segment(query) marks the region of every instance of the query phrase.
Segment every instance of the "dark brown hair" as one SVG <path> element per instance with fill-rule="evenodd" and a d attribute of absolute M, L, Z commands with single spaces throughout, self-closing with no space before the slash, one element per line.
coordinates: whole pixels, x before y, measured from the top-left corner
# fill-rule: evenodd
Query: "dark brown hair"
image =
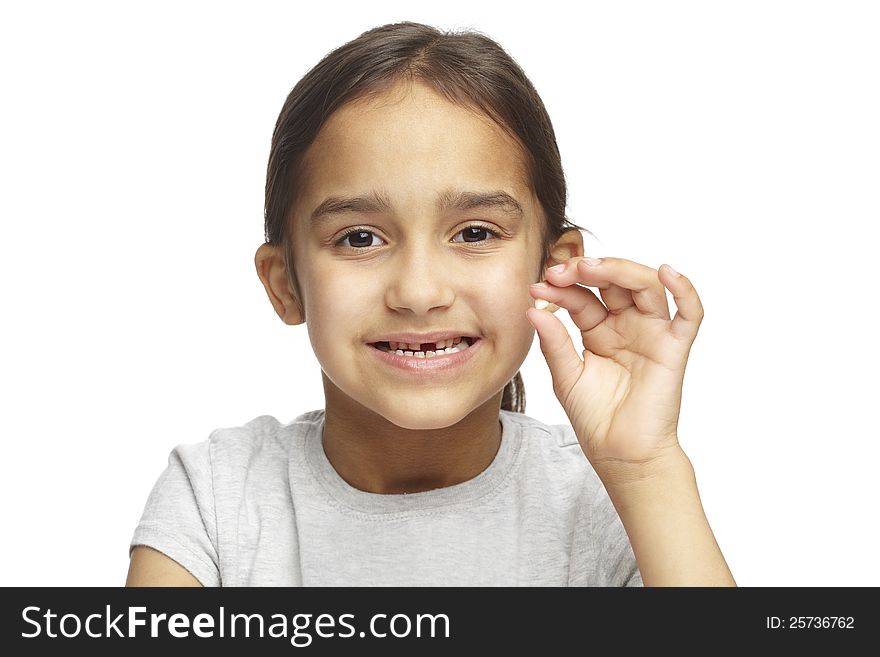
<path fill-rule="evenodd" d="M 537 92 L 519 65 L 494 40 L 476 31 L 442 31 L 427 25 L 411 22 L 402 22 L 375 27 L 329 53 L 294 85 L 281 110 L 272 137 L 265 192 L 265 241 L 282 247 L 288 280 L 299 303 L 302 298 L 293 268 L 291 214 L 302 179 L 304 155 L 328 117 L 347 102 L 377 96 L 400 80 L 421 81 L 452 102 L 484 113 L 506 131 L 522 148 L 529 182 L 543 210 L 542 255 L 538 271 L 549 256 L 553 244 L 568 228 L 584 229 L 570 222 L 565 215 L 567 192 L 561 160 L 550 118 Z M 525 390 L 520 372 L 504 387 L 501 409 L 525 413 Z"/>

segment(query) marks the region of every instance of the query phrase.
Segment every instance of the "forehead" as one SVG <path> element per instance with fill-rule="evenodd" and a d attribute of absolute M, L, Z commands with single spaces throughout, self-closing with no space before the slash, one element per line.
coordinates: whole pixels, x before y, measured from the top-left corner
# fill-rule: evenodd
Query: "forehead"
<path fill-rule="evenodd" d="M 390 198 L 404 203 L 431 196 L 442 189 L 459 188 L 502 189 L 526 202 L 531 195 L 527 178 L 524 154 L 517 142 L 496 123 L 477 110 L 452 103 L 423 84 L 417 82 L 400 84 L 378 96 L 347 103 L 328 118 L 304 157 L 300 201 L 311 208 L 328 194 L 354 192 L 377 188 L 385 189 Z"/>

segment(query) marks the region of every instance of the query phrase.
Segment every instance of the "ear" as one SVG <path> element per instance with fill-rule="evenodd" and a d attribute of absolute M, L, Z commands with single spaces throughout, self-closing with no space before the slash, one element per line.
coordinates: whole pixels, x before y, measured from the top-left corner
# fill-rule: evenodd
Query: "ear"
<path fill-rule="evenodd" d="M 257 250 L 255 256 L 255 262 L 257 273 L 276 312 L 285 323 L 291 325 L 296 325 L 304 322 L 304 315 L 301 304 L 290 288 L 285 270 L 283 255 L 280 246 L 263 243 Z"/>
<path fill-rule="evenodd" d="M 571 228 L 564 232 L 551 248 L 550 253 L 544 265 L 544 270 L 554 265 L 563 263 L 573 257 L 581 257 L 584 255 L 583 238 L 581 231 L 575 228 Z M 545 280 L 544 271 L 541 271 L 541 281 Z"/>

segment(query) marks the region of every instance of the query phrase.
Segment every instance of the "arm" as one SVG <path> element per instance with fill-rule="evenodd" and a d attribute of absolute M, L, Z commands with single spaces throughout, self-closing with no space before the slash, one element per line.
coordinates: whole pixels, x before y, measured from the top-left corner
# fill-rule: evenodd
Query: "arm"
<path fill-rule="evenodd" d="M 599 473 L 611 500 L 620 517 L 629 538 L 645 586 L 737 586 L 716 541 L 702 507 L 692 464 L 683 450 L 677 449 L 661 462 L 653 462 L 640 470 L 628 465 L 626 470 Z"/>
<path fill-rule="evenodd" d="M 705 311 L 691 280 L 666 265 L 657 270 L 622 258 L 585 259 L 579 255 L 544 271 L 546 280 L 530 287 L 530 294 L 566 309 L 579 330 L 584 349 L 582 361 L 565 325 L 549 311 L 528 308 L 526 315 L 539 334 L 541 348 L 551 372 L 554 391 L 566 412 L 586 456 L 601 479 L 627 533 L 645 586 L 735 585 L 703 512 L 692 466 L 680 446 L 677 433 L 685 367 Z M 678 310 L 672 320 L 666 292 L 671 292 Z M 583 252 L 579 234 L 574 236 L 578 252 Z M 602 302 L 588 287 L 599 288 Z"/>
<path fill-rule="evenodd" d="M 168 464 L 151 491 L 140 520 L 129 543 L 130 564 L 126 585 L 133 586 L 221 586 L 219 561 L 215 545 L 217 531 L 212 481 L 212 469 L 209 440 L 197 444 L 179 445 L 169 454 Z"/>
<path fill-rule="evenodd" d="M 176 587 L 197 587 L 202 586 L 201 582 L 182 566 L 161 552 L 144 545 L 138 545 L 133 549 L 125 587 L 134 587 L 163 586 Z"/>

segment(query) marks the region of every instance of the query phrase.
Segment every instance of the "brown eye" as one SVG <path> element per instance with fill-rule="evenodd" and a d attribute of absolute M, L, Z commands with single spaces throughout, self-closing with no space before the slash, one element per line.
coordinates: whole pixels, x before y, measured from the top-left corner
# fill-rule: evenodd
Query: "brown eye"
<path fill-rule="evenodd" d="M 458 233 L 464 235 L 464 243 L 478 243 L 488 241 L 486 234 L 490 234 L 495 238 L 499 237 L 496 232 L 485 226 L 479 225 L 473 225 L 467 227 Z"/>
<path fill-rule="evenodd" d="M 372 242 L 372 238 L 377 236 L 371 231 L 360 229 L 355 229 L 347 233 L 336 242 L 336 246 L 347 246 L 348 248 L 361 249 L 373 246 Z M 346 240 L 350 241 L 348 245 L 344 244 Z"/>

